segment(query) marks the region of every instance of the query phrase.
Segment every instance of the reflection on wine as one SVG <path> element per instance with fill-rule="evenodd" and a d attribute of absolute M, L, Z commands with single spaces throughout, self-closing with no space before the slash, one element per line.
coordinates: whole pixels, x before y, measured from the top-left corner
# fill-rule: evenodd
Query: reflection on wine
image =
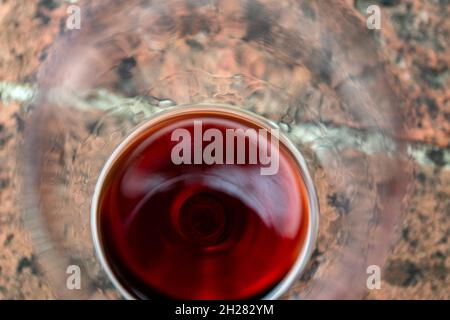
<path fill-rule="evenodd" d="M 302 269 L 310 253 L 316 231 L 317 217 L 317 206 L 314 192 L 302 158 L 290 143 L 268 122 L 245 112 L 219 106 L 197 107 L 175 109 L 158 115 L 136 131 L 121 144 L 104 167 L 95 192 L 92 209 L 94 241 L 103 264 L 115 283 L 126 297 L 145 299 L 165 298 L 176 299 L 239 299 L 276 297 Z M 179 159 L 209 155 L 209 160 L 218 160 L 228 154 L 228 161 L 174 161 L 174 150 Z M 262 159 L 277 159 L 277 172 L 269 175 L 261 174 L 268 163 Z M 197 139 L 195 143 L 182 144 L 182 137 Z M 241 132 L 227 140 L 227 132 Z M 244 134 L 264 131 L 264 134 Z"/>

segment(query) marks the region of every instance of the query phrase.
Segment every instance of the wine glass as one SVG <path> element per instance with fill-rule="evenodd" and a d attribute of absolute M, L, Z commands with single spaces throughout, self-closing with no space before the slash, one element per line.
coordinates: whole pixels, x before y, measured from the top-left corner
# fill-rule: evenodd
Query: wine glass
<path fill-rule="evenodd" d="M 363 298 L 367 292 L 367 269 L 374 265 L 382 268 L 401 221 L 408 197 L 412 167 L 401 139 L 403 130 L 401 108 L 402 100 L 396 91 L 389 69 L 371 33 L 344 3 L 339 1 L 255 1 L 227 0 L 109 1 L 79 2 L 82 14 L 80 30 L 67 30 L 59 37 L 38 74 L 38 95 L 29 108 L 28 128 L 19 154 L 23 170 L 21 193 L 24 219 L 30 230 L 43 271 L 58 298 L 120 298 L 94 252 L 90 224 L 91 200 L 101 169 L 116 147 L 139 126 L 161 111 L 196 104 L 225 104 L 251 112 L 276 124 L 303 156 L 316 189 L 320 208 L 320 222 L 316 248 L 307 267 L 282 298 L 292 299 Z M 71 290 L 67 285 L 67 268 L 74 265 L 81 269 L 81 290 Z"/>

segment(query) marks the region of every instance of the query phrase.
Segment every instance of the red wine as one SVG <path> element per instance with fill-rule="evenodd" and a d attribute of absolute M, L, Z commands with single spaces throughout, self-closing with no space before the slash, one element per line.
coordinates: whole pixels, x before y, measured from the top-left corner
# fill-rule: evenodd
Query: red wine
<path fill-rule="evenodd" d="M 297 260 L 306 242 L 309 227 L 310 211 L 307 190 L 297 161 L 286 145 L 280 142 L 268 128 L 244 114 L 211 108 L 161 115 L 143 127 L 127 140 L 112 159 L 103 179 L 97 206 L 99 242 L 106 262 L 114 277 L 132 297 L 142 299 L 246 299 L 263 297 L 285 278 Z M 261 169 L 268 166 L 267 161 L 263 165 L 261 153 L 254 153 L 258 149 L 266 155 L 277 156 L 276 173 L 263 175 Z M 245 144 L 239 144 L 236 135 L 230 150 L 233 135 L 226 134 L 240 130 L 267 131 L 266 135 L 245 137 Z M 177 129 L 194 139 L 181 152 L 179 135 L 175 134 Z M 221 142 L 210 155 L 216 160 L 213 164 L 204 157 L 212 141 Z M 205 137 L 209 132 L 215 132 L 215 139 Z M 251 155 L 258 157 L 251 161 Z M 237 150 L 243 146 L 245 150 Z"/>

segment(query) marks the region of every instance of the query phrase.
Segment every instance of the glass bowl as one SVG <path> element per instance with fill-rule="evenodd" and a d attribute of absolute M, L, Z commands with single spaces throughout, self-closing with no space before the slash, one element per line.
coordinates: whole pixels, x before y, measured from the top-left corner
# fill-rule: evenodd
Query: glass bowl
<path fill-rule="evenodd" d="M 22 171 L 21 201 L 24 205 L 23 216 L 31 234 L 44 274 L 58 298 L 121 298 L 95 256 L 90 227 L 91 198 L 101 169 L 116 147 L 138 126 L 167 108 L 196 104 L 226 104 L 249 111 L 277 124 L 304 157 L 317 192 L 320 208 L 320 222 L 316 248 L 305 270 L 282 297 L 287 299 L 362 298 L 367 294 L 368 267 L 374 265 L 382 268 L 392 244 L 396 240 L 409 194 L 413 168 L 401 138 L 403 134 L 402 98 L 397 92 L 387 63 L 379 49 L 372 31 L 342 1 L 281 1 L 177 0 L 153 1 L 130 0 L 126 1 L 81 1 L 76 4 L 82 9 L 81 29 L 62 32 L 38 74 L 38 94 L 28 109 L 28 127 L 19 155 Z M 68 266 L 80 267 L 82 277 L 80 290 L 72 290 L 67 287 Z"/>

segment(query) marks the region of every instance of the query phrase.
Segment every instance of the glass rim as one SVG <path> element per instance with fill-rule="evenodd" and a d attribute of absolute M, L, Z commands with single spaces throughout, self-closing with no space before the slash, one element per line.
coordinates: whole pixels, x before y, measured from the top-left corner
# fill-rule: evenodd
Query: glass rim
<path fill-rule="evenodd" d="M 298 165 L 301 177 L 305 186 L 308 199 L 309 211 L 308 228 L 304 242 L 296 259 L 288 273 L 266 294 L 260 300 L 274 300 L 283 295 L 302 274 L 312 255 L 317 240 L 319 217 L 319 204 L 315 187 L 305 159 L 298 149 L 276 123 L 253 112 L 239 107 L 220 103 L 206 103 L 182 104 L 166 108 L 153 114 L 141 124 L 134 128 L 132 132 L 117 145 L 102 168 L 96 183 L 91 203 L 91 234 L 96 254 L 103 269 L 114 286 L 125 299 L 133 300 L 137 298 L 127 290 L 116 276 L 107 259 L 100 236 L 99 223 L 99 212 L 98 208 L 100 197 L 103 191 L 105 181 L 113 166 L 130 144 L 150 127 L 162 120 L 195 112 L 214 111 L 241 117 L 254 123 L 266 129 L 279 129 L 278 140 L 288 151 L 293 157 Z"/>

